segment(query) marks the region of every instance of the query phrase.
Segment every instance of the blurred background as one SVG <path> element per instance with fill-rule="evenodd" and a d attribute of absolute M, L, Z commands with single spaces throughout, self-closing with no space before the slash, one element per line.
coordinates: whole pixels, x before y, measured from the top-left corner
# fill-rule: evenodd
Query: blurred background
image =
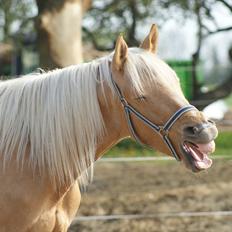
<path fill-rule="evenodd" d="M 129 162 L 117 157 L 162 157 L 157 152 L 145 148 L 129 140 L 125 140 L 108 152 L 105 157 L 116 159 L 96 163 L 96 178 L 84 198 L 79 214 L 83 216 L 93 215 L 130 214 L 148 214 L 189 211 L 232 211 L 231 183 L 232 169 L 230 160 L 232 156 L 232 6 L 232 0 L 134 0 L 104 0 L 0 0 L 0 73 L 1 79 L 8 79 L 35 71 L 38 67 L 48 70 L 92 60 L 110 53 L 114 48 L 115 41 L 118 35 L 122 33 L 129 46 L 138 46 L 148 32 L 152 23 L 156 23 L 160 29 L 158 55 L 168 63 L 178 74 L 184 94 L 193 105 L 204 111 L 207 116 L 215 120 L 218 126 L 220 133 L 216 141 L 217 147 L 215 164 L 208 173 L 193 175 L 171 160 L 143 160 L 131 158 Z M 69 231 L 199 231 L 231 231 L 232 225 L 231 215 L 223 216 L 189 217 L 184 218 L 172 217 L 162 218 L 158 217 L 129 220 L 125 219 L 118 219 L 107 221 L 76 221 Z"/>

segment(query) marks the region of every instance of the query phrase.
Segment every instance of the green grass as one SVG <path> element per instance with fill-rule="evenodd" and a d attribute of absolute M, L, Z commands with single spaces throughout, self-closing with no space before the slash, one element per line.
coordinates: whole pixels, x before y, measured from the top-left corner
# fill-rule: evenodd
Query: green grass
<path fill-rule="evenodd" d="M 134 142 L 128 139 L 126 139 L 113 148 L 109 151 L 108 151 L 104 157 L 120 157 L 124 156 L 128 157 L 147 156 L 155 156 L 160 155 L 160 153 L 151 149 L 146 148 L 141 146 Z M 228 131 L 226 131 L 220 133 L 215 142 L 216 142 L 216 150 L 214 154 L 217 155 L 231 155 L 232 157 L 232 132 Z"/>
<path fill-rule="evenodd" d="M 232 157 L 232 132 L 230 131 L 223 131 L 225 132 L 220 132 L 218 137 L 217 138 L 215 142 L 216 142 L 216 150 L 214 154 L 217 155 L 231 155 Z"/>
<path fill-rule="evenodd" d="M 225 99 L 225 101 L 229 107 L 232 107 L 232 93 L 230 96 Z"/>
<path fill-rule="evenodd" d="M 129 139 L 126 139 L 122 141 L 105 154 L 105 157 L 125 157 L 123 156 L 129 157 L 148 156 L 153 156 L 157 154 L 154 150 L 144 147 Z"/>

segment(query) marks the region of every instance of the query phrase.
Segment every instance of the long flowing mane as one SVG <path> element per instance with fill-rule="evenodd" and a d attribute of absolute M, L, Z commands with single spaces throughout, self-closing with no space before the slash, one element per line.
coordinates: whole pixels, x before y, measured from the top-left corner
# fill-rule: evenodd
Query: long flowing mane
<path fill-rule="evenodd" d="M 80 182 L 85 185 L 92 179 L 93 171 L 93 164 L 95 159 L 96 145 L 104 134 L 104 122 L 99 105 L 97 93 L 97 85 L 102 85 L 105 81 L 113 91 L 111 79 L 111 72 L 109 64 L 112 58 L 112 54 L 108 56 L 85 64 L 77 65 L 40 74 L 30 74 L 16 79 L 0 82 L 0 152 L 3 156 L 4 167 L 6 167 L 9 161 L 13 158 L 17 159 L 18 166 L 22 167 L 27 163 L 34 170 L 38 170 L 42 174 L 47 173 L 51 179 L 59 183 L 72 182 L 77 176 L 81 177 Z M 151 80 L 155 80 L 154 76 L 150 73 L 159 73 L 158 64 L 155 70 L 151 70 L 151 66 L 147 64 L 151 58 L 149 55 L 131 49 L 129 53 L 125 71 L 130 78 L 136 92 L 139 93 L 143 91 L 142 76 L 146 76 Z M 30 151 L 27 160 L 25 156 L 26 151 Z M 156 62 L 160 62 L 157 58 Z M 16 157 L 12 156 L 16 153 Z"/>

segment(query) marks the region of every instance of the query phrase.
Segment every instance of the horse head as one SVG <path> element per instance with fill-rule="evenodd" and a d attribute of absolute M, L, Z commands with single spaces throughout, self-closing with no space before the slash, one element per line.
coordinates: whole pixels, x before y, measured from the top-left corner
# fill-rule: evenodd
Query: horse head
<path fill-rule="evenodd" d="M 127 129 L 128 135 L 143 143 L 168 155 L 175 156 L 176 159 L 183 161 L 186 166 L 195 172 L 209 168 L 213 161 L 207 156 L 214 151 L 215 147 L 214 140 L 218 133 L 215 124 L 204 116 L 202 112 L 198 111 L 195 107 L 191 106 L 181 90 L 179 79 L 174 71 L 165 62 L 158 58 L 156 54 L 157 48 L 158 31 L 156 26 L 153 25 L 148 35 L 139 48 L 129 48 L 121 35 L 118 37 L 113 55 L 111 64 L 112 76 L 112 81 L 119 100 L 121 101 L 120 110 L 124 112 L 125 117 L 122 119 L 128 124 Z"/>

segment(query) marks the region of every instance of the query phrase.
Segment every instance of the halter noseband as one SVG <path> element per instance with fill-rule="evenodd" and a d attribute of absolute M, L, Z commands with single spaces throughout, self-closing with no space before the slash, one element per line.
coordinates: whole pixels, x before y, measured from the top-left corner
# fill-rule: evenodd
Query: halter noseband
<path fill-rule="evenodd" d="M 132 113 L 139 119 L 152 129 L 161 136 L 161 137 L 177 161 L 180 161 L 180 158 L 177 153 L 170 140 L 168 135 L 171 128 L 176 121 L 185 113 L 191 110 L 196 110 L 195 106 L 189 105 L 185 106 L 176 111 L 163 126 L 160 126 L 155 124 L 145 117 L 128 103 L 124 97 L 121 91 L 116 83 L 113 79 L 111 73 L 111 78 L 113 85 L 120 100 L 123 106 L 130 131 L 133 136 L 137 142 L 141 143 L 139 144 L 144 144 L 139 138 L 136 133 L 131 119 L 131 113 Z"/>

